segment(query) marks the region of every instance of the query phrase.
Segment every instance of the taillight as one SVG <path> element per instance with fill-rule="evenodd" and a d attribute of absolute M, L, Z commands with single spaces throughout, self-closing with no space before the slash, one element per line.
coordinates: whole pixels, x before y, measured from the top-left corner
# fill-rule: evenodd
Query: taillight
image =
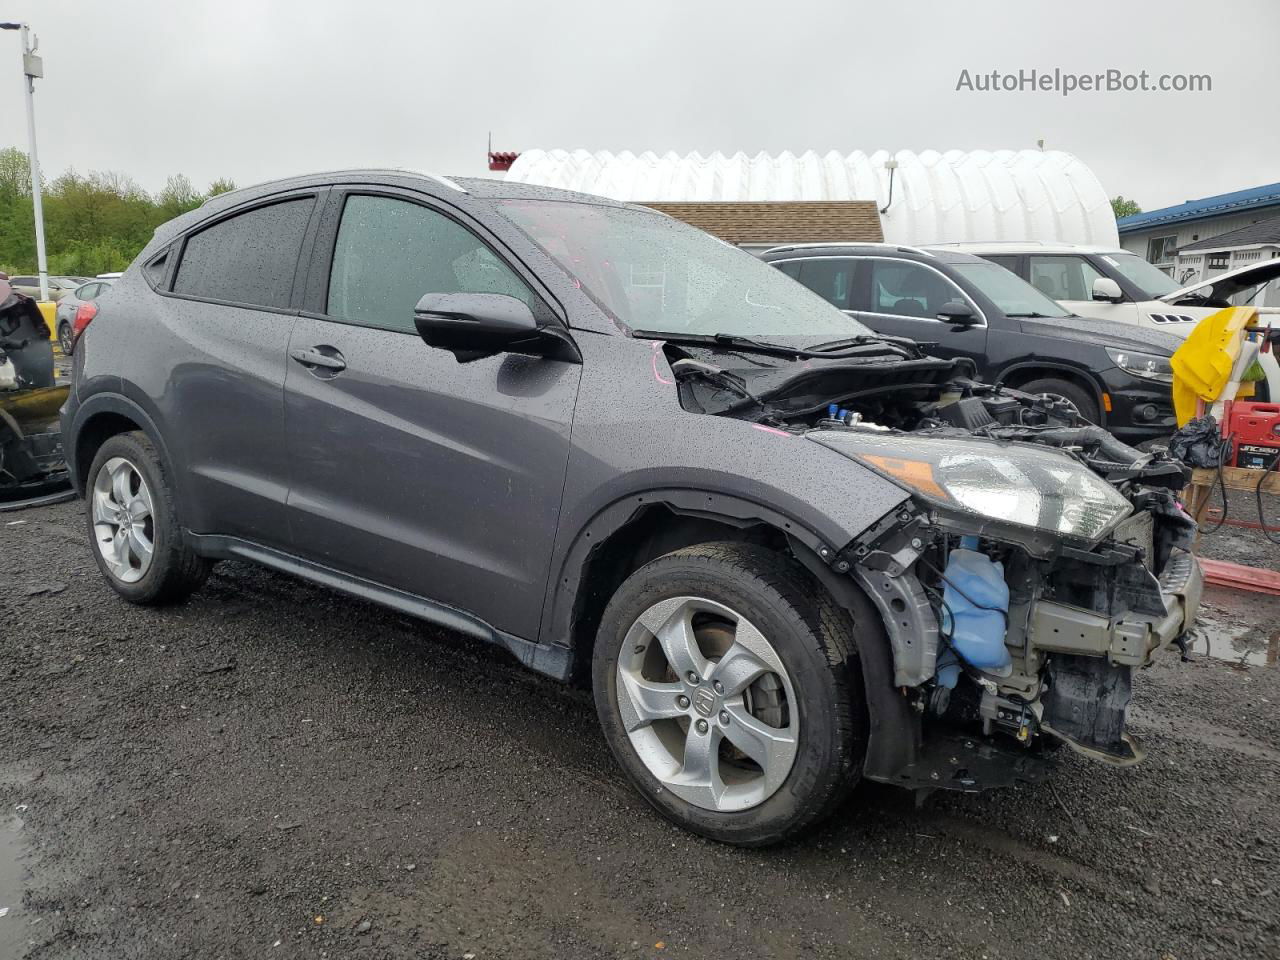
<path fill-rule="evenodd" d="M 73 325 L 73 345 L 97 314 L 98 309 L 94 303 L 86 301 L 80 304 L 75 315 Z"/>

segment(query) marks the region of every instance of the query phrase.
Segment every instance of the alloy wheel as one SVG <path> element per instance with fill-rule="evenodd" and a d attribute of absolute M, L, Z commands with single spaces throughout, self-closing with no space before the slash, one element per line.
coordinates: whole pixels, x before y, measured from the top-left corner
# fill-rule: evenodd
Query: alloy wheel
<path fill-rule="evenodd" d="M 96 476 L 91 497 L 92 518 L 97 548 L 111 573 L 122 582 L 133 583 L 141 579 L 151 566 L 154 553 L 154 510 L 152 496 L 145 480 L 135 465 L 120 456 L 106 461 Z"/>
<path fill-rule="evenodd" d="M 650 773 L 671 793 L 698 807 L 719 812 L 741 811 L 761 804 L 776 792 L 792 769 L 799 743 L 799 722 L 792 683 L 775 648 L 753 624 L 728 606 L 701 597 L 683 596 L 657 602 L 640 615 L 626 633 L 615 677 L 621 718 L 633 748 Z"/>

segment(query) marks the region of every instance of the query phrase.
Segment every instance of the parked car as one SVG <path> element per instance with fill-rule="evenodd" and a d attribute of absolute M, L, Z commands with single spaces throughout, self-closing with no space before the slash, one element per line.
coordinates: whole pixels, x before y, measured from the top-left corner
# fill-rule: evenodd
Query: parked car
<path fill-rule="evenodd" d="M 1187 473 L 1161 454 L 1142 454 L 1080 420 L 1070 405 L 973 381 L 969 360 L 930 356 L 908 341 L 887 339 L 748 254 L 650 209 L 521 184 L 383 170 L 300 177 L 225 193 L 160 228 L 81 332 L 63 426 L 95 561 L 108 584 L 128 602 L 162 605 L 196 591 L 218 559 L 247 559 L 497 644 L 542 674 L 591 685 L 604 736 L 630 780 L 663 816 L 706 836 L 741 844 L 771 843 L 827 815 L 860 776 L 919 790 L 981 790 L 1045 774 L 1039 743 L 1058 740 L 1107 763 L 1134 763 L 1142 751 L 1123 729 L 1132 672 L 1186 632 L 1196 615 L 1202 574 L 1190 549 L 1196 526 L 1177 503 Z"/>
<path fill-rule="evenodd" d="M 969 252 L 1002 265 L 1072 311 L 1110 321 L 1161 330 L 1185 339 L 1199 320 L 1229 305 L 1249 305 L 1265 285 L 1280 279 L 1280 259 L 1262 260 L 1183 286 L 1155 266 L 1131 252 L 1110 248 L 1062 244 L 1052 245 L 1023 242 L 972 242 L 940 245 L 948 249 Z M 1259 358 L 1268 379 L 1258 386 L 1257 400 L 1280 398 L 1280 365 L 1270 351 Z M 1264 322 L 1269 324 L 1280 311 L 1277 307 L 1259 307 Z"/>
<path fill-rule="evenodd" d="M 15 277 L 10 280 L 10 285 L 15 292 L 39 301 L 41 296 L 39 276 L 24 275 Z M 49 276 L 48 281 L 49 300 L 58 301 L 69 292 L 75 289 L 83 280 L 79 278 L 73 278 L 57 276 Z"/>
<path fill-rule="evenodd" d="M 1170 436 L 1177 429 L 1172 404 L 1172 371 L 1168 359 L 1181 340 L 1161 331 L 1149 331 L 1077 316 L 1007 271 L 972 254 L 884 244 L 783 246 L 761 254 L 763 259 L 879 333 L 916 340 L 937 356 L 969 358 L 983 380 L 1069 401 L 1085 420 L 1101 425 L 1126 442 L 1137 444 Z"/>
<path fill-rule="evenodd" d="M 70 355 L 74 345 L 76 318 L 82 304 L 92 302 L 112 287 L 114 280 L 92 280 L 85 282 L 70 293 L 62 297 L 57 306 L 55 317 L 55 328 L 57 337 L 64 355 Z"/>

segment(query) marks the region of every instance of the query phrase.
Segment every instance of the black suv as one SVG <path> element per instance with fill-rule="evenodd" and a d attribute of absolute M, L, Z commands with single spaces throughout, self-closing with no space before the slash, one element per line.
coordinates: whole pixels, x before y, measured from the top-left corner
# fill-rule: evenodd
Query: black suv
<path fill-rule="evenodd" d="M 1167 437 L 1176 429 L 1171 396 L 1172 373 L 1168 358 L 1183 341 L 1163 332 L 1077 316 L 1002 267 L 971 254 L 891 245 L 782 246 L 765 252 L 763 259 L 878 332 L 920 342 L 934 356 L 972 358 L 982 380 L 1069 400 L 1086 420 L 1103 426 L 1126 442 L 1135 443 Z"/>
<path fill-rule="evenodd" d="M 1196 527 L 1176 503 L 1186 474 L 1162 454 L 1142 454 L 1079 418 L 1068 404 L 975 382 L 968 361 L 928 356 L 910 342 L 887 340 L 752 256 L 654 211 L 581 195 L 507 183 L 370 170 L 302 177 L 227 193 L 163 226 L 107 296 L 84 306 L 63 426 L 95 560 L 109 585 L 131 603 L 173 603 L 198 588 L 217 560 L 250 560 L 497 644 L 537 671 L 591 686 L 605 737 L 631 781 L 664 816 L 706 835 L 741 844 L 769 843 L 823 817 L 861 776 L 917 789 L 980 790 L 1043 774 L 1037 742 L 1066 741 L 1093 757 L 1126 764 L 1141 754 L 1123 729 L 1132 673 L 1191 625 L 1202 578 L 1189 546 Z"/>

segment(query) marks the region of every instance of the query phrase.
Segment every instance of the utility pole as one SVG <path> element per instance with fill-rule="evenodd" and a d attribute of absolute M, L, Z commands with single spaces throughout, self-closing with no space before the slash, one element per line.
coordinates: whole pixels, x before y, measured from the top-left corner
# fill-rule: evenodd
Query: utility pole
<path fill-rule="evenodd" d="M 37 55 L 38 37 L 32 40 L 27 23 L 0 22 L 0 30 L 20 30 L 23 56 L 25 98 L 29 143 L 29 162 L 36 236 L 37 263 L 41 301 L 49 301 L 48 274 L 43 221 L 41 177 L 38 157 L 34 111 L 34 81 L 43 77 L 42 58 Z"/>

